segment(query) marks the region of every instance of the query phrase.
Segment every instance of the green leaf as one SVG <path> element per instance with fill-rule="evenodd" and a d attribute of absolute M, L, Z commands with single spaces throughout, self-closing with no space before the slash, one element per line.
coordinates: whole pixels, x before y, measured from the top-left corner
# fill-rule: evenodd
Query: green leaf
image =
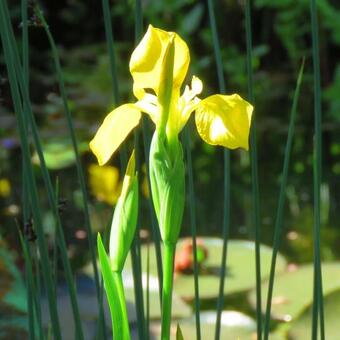
<path fill-rule="evenodd" d="M 177 325 L 176 336 L 176 340 L 184 340 L 182 332 L 180 327 L 178 323 Z"/>
<path fill-rule="evenodd" d="M 97 244 L 100 266 L 101 272 L 103 277 L 107 298 L 109 305 L 111 315 L 112 323 L 112 329 L 115 330 L 118 321 L 117 314 L 115 308 L 115 303 L 119 303 L 117 295 L 115 292 L 113 282 L 114 284 L 114 279 L 108 257 L 103 244 L 100 234 L 98 234 L 97 239 Z"/>

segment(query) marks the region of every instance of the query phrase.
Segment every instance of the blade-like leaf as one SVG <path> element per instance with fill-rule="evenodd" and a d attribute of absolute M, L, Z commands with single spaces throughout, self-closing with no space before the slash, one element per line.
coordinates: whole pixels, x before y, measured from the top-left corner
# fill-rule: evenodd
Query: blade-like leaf
<path fill-rule="evenodd" d="M 184 340 L 182 332 L 180 327 L 178 323 L 177 325 L 176 336 L 176 340 Z"/>
<path fill-rule="evenodd" d="M 111 315 L 113 334 L 120 334 L 116 332 L 118 332 L 119 320 L 117 316 L 117 310 L 115 306 L 119 305 L 119 301 L 113 285 L 114 280 L 110 265 L 109 260 L 102 241 L 100 234 L 98 234 L 97 241 L 97 246 L 99 257 L 100 267 L 104 282 L 105 288 L 106 293 Z"/>

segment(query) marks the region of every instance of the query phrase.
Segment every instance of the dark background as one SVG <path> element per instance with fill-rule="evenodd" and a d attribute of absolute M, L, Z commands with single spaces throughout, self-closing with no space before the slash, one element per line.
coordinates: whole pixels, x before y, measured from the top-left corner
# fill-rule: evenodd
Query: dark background
<path fill-rule="evenodd" d="M 257 128 L 261 218 L 261 237 L 264 243 L 271 244 L 290 112 L 297 75 L 303 56 L 306 60 L 305 73 L 299 101 L 297 121 L 287 192 L 287 199 L 284 224 L 285 232 L 282 250 L 289 259 L 295 262 L 312 261 L 313 190 L 312 181 L 312 161 L 314 125 L 313 88 L 309 1 L 277 0 L 258 0 L 253 2 L 252 20 L 255 109 Z M 118 103 L 114 103 L 101 4 L 97 1 L 70 0 L 66 1 L 40 1 L 41 5 L 60 53 L 69 101 L 80 145 L 84 145 L 83 160 L 85 169 L 96 160 L 85 148 L 104 116 Z M 340 3 L 335 0 L 319 0 L 320 46 L 323 120 L 322 233 L 322 254 L 324 259 L 331 260 L 339 257 L 340 225 L 340 62 Z M 191 54 L 191 63 L 188 79 L 194 74 L 200 77 L 204 84 L 203 97 L 219 92 L 206 2 L 189 0 L 157 1 L 143 1 L 144 30 L 149 23 L 162 29 L 176 31 L 187 41 Z M 52 142 L 66 145 L 65 149 L 70 145 L 49 45 L 44 31 L 31 9 L 29 34 L 30 44 L 30 93 L 43 142 L 47 145 Z M 1 83 L 0 138 L 3 147 L 0 152 L 0 178 L 10 180 L 11 194 L 0 197 L 1 210 L 0 229 L 13 246 L 19 246 L 14 218 L 21 222 L 21 163 L 15 119 L 2 54 L 0 50 Z M 188 125 L 191 133 L 196 200 L 197 226 L 199 235 L 221 235 L 223 212 L 223 149 L 207 146 L 199 138 L 192 123 Z M 246 52 L 243 1 L 225 0 L 216 2 L 217 23 L 228 95 L 236 92 L 247 98 Z M 251 223 L 251 184 L 249 154 L 244 151 L 232 151 L 231 168 L 231 238 L 253 239 L 254 232 Z M 120 102 L 133 100 L 131 78 L 128 71 L 128 61 L 135 45 L 134 1 L 111 1 L 111 11 L 119 85 Z M 78 231 L 84 229 L 75 167 L 71 164 L 50 170 L 54 178 L 59 177 L 62 196 L 68 200 L 63 216 L 66 236 L 76 267 L 87 260 L 86 241 L 76 236 Z M 95 229 L 100 230 L 105 227 L 112 209 L 110 205 L 98 201 L 98 196 L 91 187 L 91 209 Z M 19 48 L 21 44 L 20 6 L 18 1 L 10 1 L 10 7 Z M 141 227 L 149 230 L 150 222 L 145 198 L 142 202 Z M 48 207 L 38 165 L 35 171 L 41 183 L 40 194 L 42 204 Z M 190 233 L 187 208 L 183 226 L 183 236 Z M 46 209 L 45 221 L 47 233 L 51 228 L 51 213 Z M 111 160 L 111 165 L 119 167 L 119 158 Z M 129 150 L 133 139 L 126 142 Z"/>

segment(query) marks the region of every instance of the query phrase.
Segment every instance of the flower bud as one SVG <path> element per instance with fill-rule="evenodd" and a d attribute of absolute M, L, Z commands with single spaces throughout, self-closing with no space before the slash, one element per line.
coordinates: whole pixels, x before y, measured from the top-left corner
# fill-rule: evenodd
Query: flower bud
<path fill-rule="evenodd" d="M 167 243 L 175 244 L 178 238 L 182 221 L 184 207 L 185 187 L 185 174 L 183 158 L 183 152 L 182 147 L 178 139 L 172 141 L 171 147 L 167 144 L 167 140 L 160 135 L 156 131 L 153 136 L 150 149 L 150 162 L 149 166 L 151 189 L 154 206 L 160 229 L 162 240 Z"/>
<path fill-rule="evenodd" d="M 110 255 L 112 270 L 120 272 L 122 271 L 124 264 L 132 242 L 135 233 L 138 213 L 138 182 L 137 175 L 135 171 L 135 156 L 133 151 L 128 163 L 126 173 L 123 182 L 122 191 L 117 203 L 112 220 L 110 236 Z"/>
<path fill-rule="evenodd" d="M 171 99 L 173 90 L 173 80 L 174 60 L 175 50 L 174 39 L 175 35 L 171 35 L 169 42 L 165 51 L 164 57 L 162 63 L 160 78 L 160 84 L 159 89 L 158 100 L 160 107 L 160 119 L 159 124 L 157 127 L 159 134 L 164 134 L 166 131 L 166 127 L 170 110 Z"/>

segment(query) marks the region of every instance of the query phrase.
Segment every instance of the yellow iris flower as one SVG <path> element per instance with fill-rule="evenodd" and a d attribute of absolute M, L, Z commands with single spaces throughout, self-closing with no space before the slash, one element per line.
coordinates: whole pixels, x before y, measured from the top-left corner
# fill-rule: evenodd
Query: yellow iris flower
<path fill-rule="evenodd" d="M 188 70 L 190 58 L 188 46 L 178 34 L 162 30 L 149 25 L 147 32 L 132 54 L 129 67 L 133 80 L 133 92 L 138 101 L 121 105 L 108 114 L 90 144 L 90 148 L 96 156 L 100 165 L 105 164 L 132 130 L 139 124 L 142 112 L 148 114 L 154 123 L 157 131 L 164 130 L 168 140 L 178 135 L 188 120 L 191 114 L 195 111 L 195 120 L 198 132 L 202 139 L 210 145 L 220 145 L 232 149 L 240 147 L 248 150 L 248 139 L 253 106 L 236 94 L 226 95 L 216 94 L 201 100 L 198 96 L 202 91 L 203 87 L 202 81 L 196 76 L 192 77 L 191 86 L 186 86 L 182 95 L 180 95 L 180 90 Z"/>

